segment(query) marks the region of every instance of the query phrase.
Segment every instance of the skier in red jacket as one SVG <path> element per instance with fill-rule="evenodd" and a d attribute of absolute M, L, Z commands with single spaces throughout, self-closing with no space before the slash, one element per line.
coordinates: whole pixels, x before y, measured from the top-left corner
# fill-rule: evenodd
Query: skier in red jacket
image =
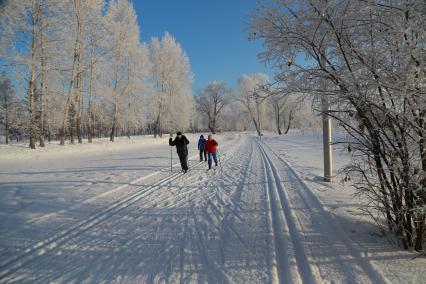
<path fill-rule="evenodd" d="M 205 151 L 207 152 L 208 156 L 208 165 L 210 170 L 212 166 L 212 158 L 213 158 L 216 167 L 218 165 L 217 156 L 216 152 L 217 150 L 218 143 L 212 138 L 212 135 L 208 135 L 208 138 L 205 144 Z"/>

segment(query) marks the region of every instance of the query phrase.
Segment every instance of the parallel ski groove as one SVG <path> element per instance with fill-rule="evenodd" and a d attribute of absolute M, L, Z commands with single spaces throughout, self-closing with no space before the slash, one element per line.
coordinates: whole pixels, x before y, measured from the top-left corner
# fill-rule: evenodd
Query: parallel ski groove
<path fill-rule="evenodd" d="M 310 204 L 314 204 L 315 208 L 320 211 L 320 216 L 323 216 L 324 222 L 321 222 L 323 226 L 328 227 L 327 232 L 333 232 L 338 235 L 340 240 L 346 247 L 359 266 L 370 280 L 374 283 L 387 283 L 386 279 L 367 261 L 361 255 L 359 251 L 345 233 L 330 214 L 325 210 L 320 200 L 319 200 L 295 171 L 285 160 L 272 150 L 270 146 L 264 143 L 261 143 L 280 161 L 281 161 L 286 169 L 286 172 L 293 176 L 297 183 L 300 190 L 295 191 L 303 202 L 307 208 L 312 208 Z M 283 191 L 286 191 L 283 186 Z"/>
<path fill-rule="evenodd" d="M 263 172 L 265 180 L 266 194 L 267 203 L 268 221 L 268 226 L 270 231 L 271 245 L 271 257 L 272 257 L 270 265 L 271 267 L 271 283 L 291 283 L 290 271 L 288 266 L 283 258 L 286 254 L 282 250 L 285 246 L 284 241 L 282 238 L 282 232 L 280 232 L 280 226 L 278 218 L 276 215 L 277 210 L 275 206 L 275 202 L 273 198 L 273 192 L 272 185 L 269 179 L 269 175 L 266 166 L 266 161 L 262 154 L 260 154 L 263 167 Z M 258 149 L 260 153 L 260 148 L 258 145 Z"/>
<path fill-rule="evenodd" d="M 303 237 L 298 230 L 292 213 L 290 208 L 290 204 L 286 195 L 283 187 L 281 183 L 281 178 L 274 165 L 272 161 L 268 156 L 266 152 L 262 147 L 262 145 L 259 145 L 260 150 L 266 162 L 270 176 L 270 178 L 273 182 L 275 186 L 276 199 L 279 204 L 280 208 L 277 208 L 283 213 L 285 220 L 286 226 L 288 229 L 289 235 L 297 265 L 297 273 L 296 277 L 301 279 L 303 283 L 314 283 L 314 279 L 312 277 L 312 273 L 309 262 L 306 255 L 305 250 L 303 243 Z"/>
<path fill-rule="evenodd" d="M 37 252 L 42 249 L 49 251 L 54 250 L 59 244 L 57 243 L 63 244 L 74 237 L 79 235 L 83 231 L 87 231 L 123 209 L 128 207 L 142 198 L 148 193 L 154 189 L 164 184 L 178 179 L 179 178 L 185 176 L 178 173 L 175 173 L 164 178 L 145 188 L 142 186 L 136 189 L 143 189 L 143 190 L 119 200 L 111 204 L 106 208 L 92 215 L 86 219 L 79 222 L 67 230 L 60 232 L 52 237 L 29 247 L 21 254 L 17 255 L 0 266 L 0 280 L 4 279 L 38 257 Z M 202 163 L 200 162 L 193 166 L 196 167 Z"/>

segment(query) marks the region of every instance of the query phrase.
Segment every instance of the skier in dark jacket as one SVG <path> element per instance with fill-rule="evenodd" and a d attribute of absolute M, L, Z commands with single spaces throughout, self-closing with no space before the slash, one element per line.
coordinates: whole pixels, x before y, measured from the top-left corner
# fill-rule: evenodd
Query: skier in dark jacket
<path fill-rule="evenodd" d="M 207 161 L 207 153 L 205 149 L 205 145 L 206 141 L 203 135 L 201 135 L 198 141 L 198 148 L 200 157 L 200 161 L 203 161 L 203 157 L 204 155 L 204 160 Z"/>
<path fill-rule="evenodd" d="M 174 141 L 171 137 L 169 140 L 169 145 L 172 146 L 176 146 L 177 153 L 179 157 L 182 169 L 182 170 L 185 174 L 188 170 L 188 151 L 187 144 L 189 144 L 189 140 L 180 132 L 177 132 L 177 135 Z"/>

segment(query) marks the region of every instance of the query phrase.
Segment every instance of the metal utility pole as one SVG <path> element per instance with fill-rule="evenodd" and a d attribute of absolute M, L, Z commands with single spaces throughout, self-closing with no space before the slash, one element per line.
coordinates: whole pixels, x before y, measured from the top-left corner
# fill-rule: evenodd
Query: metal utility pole
<path fill-rule="evenodd" d="M 323 146 L 324 168 L 324 176 L 323 180 L 326 182 L 331 182 L 332 180 L 332 130 L 331 119 L 328 113 L 330 109 L 330 101 L 329 97 L 326 92 L 327 86 L 324 77 L 321 81 L 321 90 L 325 92 L 322 96 L 322 110 L 323 132 Z M 323 53 L 321 57 L 321 62 L 325 67 L 325 49 L 322 50 Z"/>
<path fill-rule="evenodd" d="M 260 142 L 262 139 L 262 133 L 261 128 L 260 113 L 259 106 L 260 104 L 258 100 L 259 100 L 259 96 L 256 92 L 256 102 L 257 114 L 258 124 L 259 132 Z"/>
<path fill-rule="evenodd" d="M 173 154 L 172 150 L 174 150 L 171 148 L 174 148 L 170 146 L 170 169 L 172 173 L 173 171 L 173 160 L 172 156 L 173 158 Z M 174 134 L 170 133 L 170 138 L 173 138 L 173 135 Z"/>
<path fill-rule="evenodd" d="M 172 173 L 173 171 L 173 153 L 172 148 L 174 147 L 169 147 L 171 148 L 170 155 L 170 169 Z M 172 130 L 173 132 L 172 125 L 172 119 L 170 115 L 169 120 L 170 136 L 170 138 L 174 138 L 173 137 Z M 172 92 L 170 92 L 169 101 L 169 109 L 171 112 L 172 98 Z"/>
<path fill-rule="evenodd" d="M 332 182 L 332 130 L 331 119 L 328 114 L 329 108 L 329 99 L 328 95 L 323 95 L 322 100 L 322 109 L 323 131 L 323 144 L 324 166 L 324 181 L 328 182 Z"/>

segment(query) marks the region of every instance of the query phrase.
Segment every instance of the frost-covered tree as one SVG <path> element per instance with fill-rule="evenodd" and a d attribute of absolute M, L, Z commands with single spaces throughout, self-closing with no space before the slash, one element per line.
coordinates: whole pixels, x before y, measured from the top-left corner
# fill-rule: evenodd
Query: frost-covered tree
<path fill-rule="evenodd" d="M 176 39 L 166 32 L 161 41 L 157 38 L 152 39 L 149 46 L 152 65 L 152 84 L 151 107 L 152 111 L 151 115 L 154 119 L 154 135 L 161 137 L 164 131 L 168 129 L 171 133 L 174 129 L 186 129 L 189 125 L 189 116 L 193 105 L 190 87 L 192 83 L 192 74 L 188 57 Z"/>
<path fill-rule="evenodd" d="M 196 107 L 198 111 L 204 115 L 207 119 L 208 129 L 214 134 L 216 133 L 221 114 L 225 106 L 226 106 L 230 103 L 229 97 L 230 89 L 225 86 L 227 85 L 223 82 L 217 82 L 215 81 L 210 83 L 198 92 L 195 97 Z"/>
<path fill-rule="evenodd" d="M 156 135 L 177 128 L 181 130 L 188 128 L 194 104 L 191 92 L 192 75 L 188 58 L 182 48 L 170 34 L 166 33 L 161 40 L 153 39 L 149 46 L 141 42 L 138 22 L 132 4 L 127 0 L 108 1 L 104 0 L 27 0 L 13 1 L 1 1 L 0 10 L 0 69 L 9 75 L 18 95 L 25 98 L 28 110 L 23 117 L 28 118 L 28 123 L 19 123 L 22 127 L 22 133 L 29 134 L 30 146 L 34 148 L 37 137 L 43 147 L 45 136 L 50 140 L 54 137 L 58 138 L 63 146 L 68 138 L 73 143 L 81 143 L 85 135 L 91 142 L 95 135 L 108 133 L 111 141 L 119 134 L 130 135 L 141 131 L 147 124 L 155 122 Z"/>
<path fill-rule="evenodd" d="M 63 107 L 63 112 L 62 125 L 60 131 L 60 144 L 64 146 L 66 137 L 66 131 L 68 124 L 70 107 L 72 110 L 72 120 L 70 137 L 71 139 L 71 143 L 74 143 L 76 132 L 77 113 L 79 112 L 80 92 L 76 90 L 77 87 L 81 88 L 81 83 L 82 61 L 84 28 L 83 28 L 85 17 L 85 11 L 87 0 L 73 0 L 68 3 L 69 15 L 66 19 L 68 29 L 64 29 L 64 32 L 68 33 L 71 40 L 66 42 L 73 46 L 72 51 L 72 59 L 69 66 L 70 70 L 67 77 L 68 85 L 66 89 L 67 93 L 67 99 Z"/>
<path fill-rule="evenodd" d="M 58 133 L 59 135 L 62 124 L 63 115 L 62 113 L 64 101 L 64 97 L 66 93 L 65 86 L 60 85 L 56 80 L 55 82 L 56 76 L 52 76 L 54 77 L 50 77 L 48 89 L 49 93 L 46 99 L 46 124 L 47 138 L 49 142 L 54 138 L 59 138 Z"/>
<path fill-rule="evenodd" d="M 245 106 L 239 101 L 233 99 L 233 94 L 236 90 L 232 90 L 230 97 L 230 103 L 226 106 L 222 112 L 220 118 L 220 122 L 219 127 L 224 131 L 245 131 L 249 129 L 251 125 L 251 119 L 249 115 Z"/>
<path fill-rule="evenodd" d="M 291 125 L 295 117 L 296 111 L 297 109 L 295 104 L 291 103 L 292 97 L 284 95 L 278 94 L 270 97 L 270 101 L 273 111 L 273 116 L 276 128 L 279 135 L 283 134 L 287 134 L 291 127 Z M 286 129 L 282 132 L 283 127 Z"/>
<path fill-rule="evenodd" d="M 138 43 L 133 50 L 132 49 L 127 58 L 127 79 L 129 87 L 127 89 L 125 98 L 127 107 L 126 110 L 126 121 L 125 126 L 127 137 L 130 138 L 131 133 L 136 131 L 137 128 L 142 128 L 145 121 L 145 117 L 144 113 L 146 110 L 143 103 L 144 94 L 149 92 L 147 77 L 150 73 L 152 67 L 149 58 L 149 52 L 146 45 Z"/>
<path fill-rule="evenodd" d="M 85 68 L 87 80 L 87 130 L 88 142 L 92 144 L 92 140 L 95 135 L 95 111 L 93 105 L 94 98 L 97 94 L 98 84 L 106 84 L 108 75 L 105 71 L 106 64 L 105 63 L 108 59 L 109 50 L 107 42 L 109 34 L 106 23 L 107 19 L 102 14 L 104 2 L 103 0 L 98 0 L 96 1 L 92 1 L 91 4 L 86 11 L 87 15 L 87 21 L 85 27 L 85 46 L 83 55 L 86 59 L 85 62 L 86 66 Z"/>
<path fill-rule="evenodd" d="M 424 242 L 426 214 L 426 154 L 425 126 L 426 110 L 425 57 L 424 53 L 425 39 L 425 2 L 420 0 L 371 2 L 361 1 L 274 1 L 265 0 L 260 3 L 251 21 L 252 38 L 264 40 L 265 51 L 259 56 L 264 60 L 272 62 L 277 68 L 276 80 L 285 83 L 288 92 L 297 92 L 315 95 L 318 102 L 326 97 L 331 103 L 331 110 L 326 110 L 325 115 L 333 117 L 347 132 L 349 138 L 344 141 L 353 154 L 353 163 L 344 171 L 355 179 L 354 185 L 363 198 L 366 207 L 375 217 L 377 211 L 381 213 L 389 229 L 395 232 L 406 248 L 411 247 L 421 251 Z M 308 58 L 303 63 L 297 58 Z"/>
<path fill-rule="evenodd" d="M 110 141 L 114 141 L 118 126 L 124 117 L 123 114 L 127 107 L 120 104 L 127 93 L 128 100 L 131 93 L 131 84 L 137 70 L 133 65 L 132 61 L 139 61 L 138 53 L 138 49 L 140 49 L 139 28 L 137 21 L 137 17 L 132 5 L 126 0 L 117 0 L 110 3 L 106 17 L 107 17 L 108 29 L 111 34 L 112 66 L 111 91 L 113 108 L 112 109 L 112 123 L 110 137 Z"/>
<path fill-rule="evenodd" d="M 41 0 L 24 0 L 22 1 L 7 1 L 1 5 L 0 12 L 0 31 L 4 39 L 1 41 L 3 57 L 2 59 L 6 64 L 13 65 L 15 69 L 25 80 L 20 80 L 20 84 L 25 85 L 26 80 L 26 92 L 29 112 L 30 116 L 30 140 L 29 147 L 35 149 L 36 133 L 36 108 L 35 104 L 36 96 L 36 85 L 37 67 L 36 63 L 37 43 L 37 39 L 39 30 L 40 10 Z"/>
<path fill-rule="evenodd" d="M 14 89 L 11 82 L 5 72 L 0 79 L 0 123 L 4 125 L 5 131 L 5 143 L 9 145 L 9 138 L 11 126 L 13 123 L 13 119 L 16 115 L 18 111 L 18 100 Z"/>
<path fill-rule="evenodd" d="M 266 87 L 269 83 L 268 76 L 265 74 L 254 74 L 250 75 L 242 75 L 238 80 L 238 82 L 240 89 L 237 94 L 236 98 L 245 106 L 249 114 L 255 128 L 259 136 L 262 136 L 262 126 L 269 123 L 266 122 L 270 120 L 267 119 L 268 108 L 267 99 L 268 95 Z"/>

